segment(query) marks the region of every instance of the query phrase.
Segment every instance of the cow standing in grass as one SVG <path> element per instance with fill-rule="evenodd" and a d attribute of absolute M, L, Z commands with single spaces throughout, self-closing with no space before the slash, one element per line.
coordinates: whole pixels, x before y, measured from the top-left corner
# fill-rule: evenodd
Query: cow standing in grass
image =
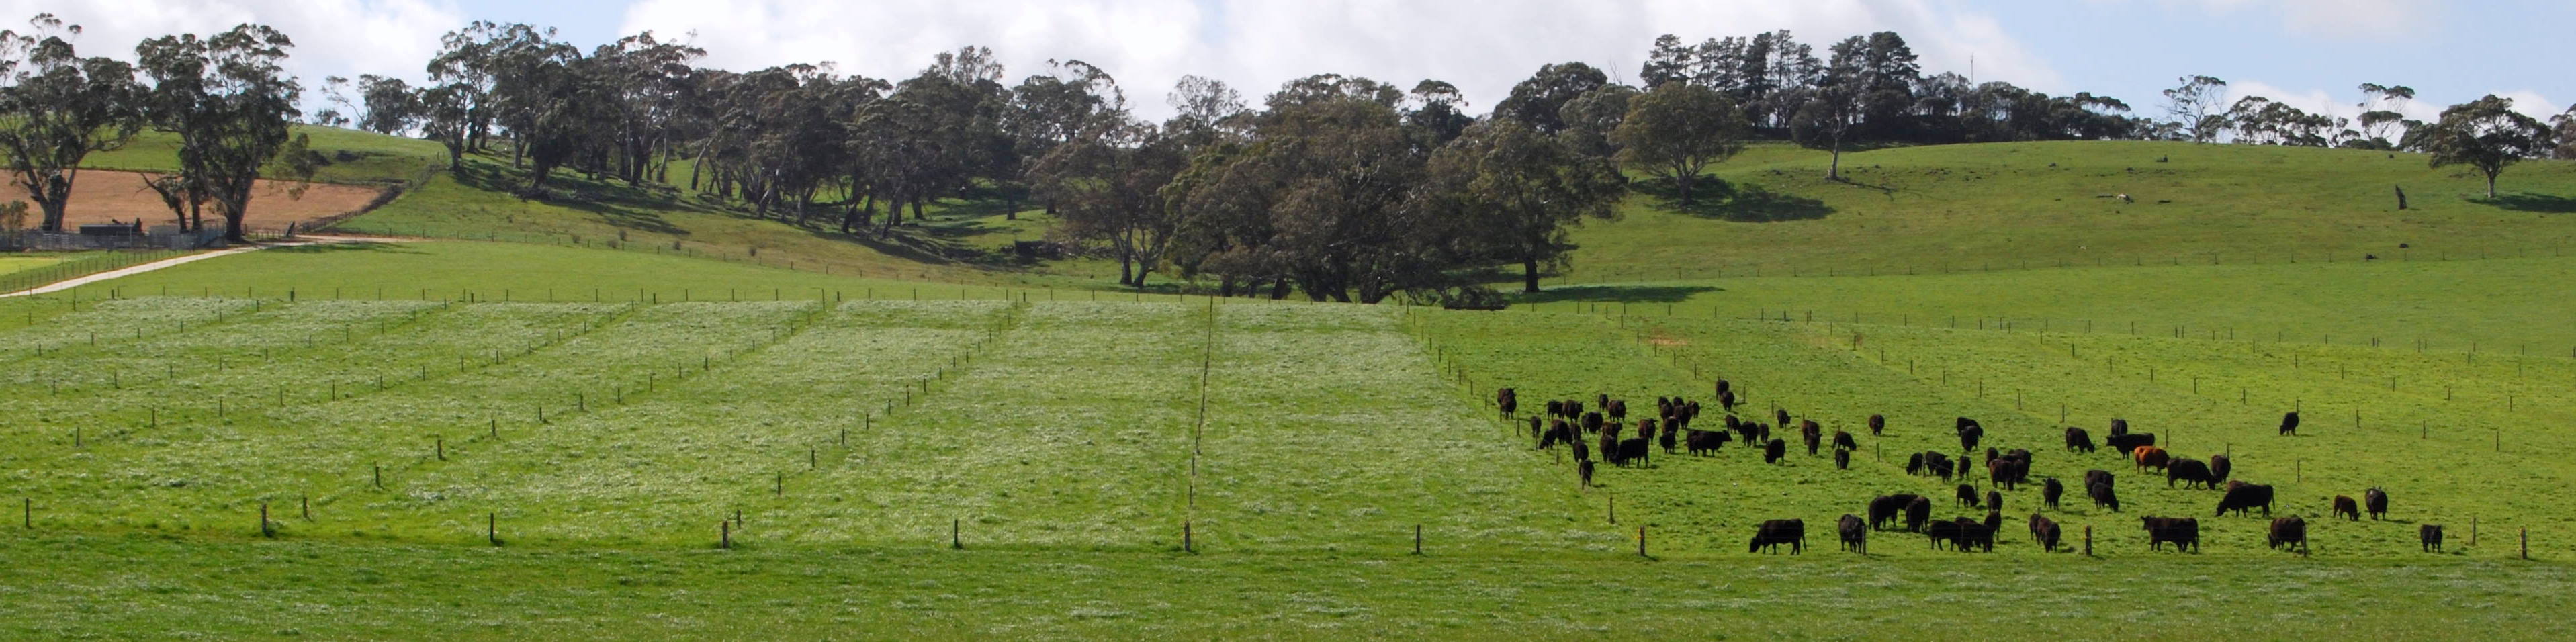
<path fill-rule="evenodd" d="M 1845 514 L 1840 517 L 1838 524 L 1838 529 L 1844 550 L 1857 553 L 1866 554 L 1866 541 L 1868 532 L 1870 528 L 1861 518 L 1849 514 Z"/>

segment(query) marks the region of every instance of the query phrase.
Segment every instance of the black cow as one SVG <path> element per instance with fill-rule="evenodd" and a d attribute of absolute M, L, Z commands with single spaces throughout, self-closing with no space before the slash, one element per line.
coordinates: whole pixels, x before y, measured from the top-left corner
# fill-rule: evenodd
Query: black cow
<path fill-rule="evenodd" d="M 1731 412 L 1734 408 L 1740 404 L 1740 399 L 1731 391 L 1723 391 L 1717 392 L 1717 399 L 1721 405 L 1721 408 Z"/>
<path fill-rule="evenodd" d="M 1517 405 L 1516 392 L 1513 388 L 1501 388 L 1497 394 L 1496 404 L 1503 415 L 1507 418 L 1516 414 Z"/>
<path fill-rule="evenodd" d="M 1679 422 L 1675 422 L 1672 426 L 1667 426 L 1665 430 L 1657 435 L 1658 443 L 1663 450 L 1669 454 L 1673 452 L 1677 446 L 1679 429 Z"/>
<path fill-rule="evenodd" d="M 1613 462 L 1629 465 L 1640 466 L 1649 465 L 1650 440 L 1641 437 L 1622 440 L 1617 444 L 1619 459 Z"/>
<path fill-rule="evenodd" d="M 2091 440 L 2088 432 L 2083 429 L 2075 427 L 2069 427 L 2065 429 L 2064 439 L 2065 447 L 2069 450 L 2090 453 L 2095 451 L 2095 446 Z"/>
<path fill-rule="evenodd" d="M 2268 548 L 2279 549 L 2293 545 L 2301 552 L 2307 552 L 2306 524 L 2302 518 L 2295 516 L 2289 516 L 2272 519 L 2267 540 Z"/>
<path fill-rule="evenodd" d="M 1931 503 L 1927 497 L 1916 496 L 1913 500 L 1907 503 L 1905 510 L 1905 517 L 1907 530 L 1917 532 L 1922 531 L 1931 511 Z"/>
<path fill-rule="evenodd" d="M 1839 518 L 1838 528 L 1844 551 L 1866 554 L 1866 538 L 1870 527 L 1859 517 L 1845 513 Z"/>
<path fill-rule="evenodd" d="M 1602 407 L 1613 421 L 1624 421 L 1626 414 L 1626 409 L 1624 400 L 1610 399 L 1603 401 Z"/>
<path fill-rule="evenodd" d="M 1871 527 L 1875 529 L 1884 528 L 1887 523 L 1898 520 L 1905 509 L 1918 496 L 1911 494 L 1880 495 L 1869 502 L 1867 510 Z"/>
<path fill-rule="evenodd" d="M 1999 511 L 2003 501 L 2003 495 L 1998 491 L 1990 490 L 1985 493 L 1985 503 L 1987 508 L 1991 511 Z"/>
<path fill-rule="evenodd" d="M 1566 437 L 1560 438 L 1572 446 L 1573 457 L 1579 461 L 1586 461 L 1590 460 L 1589 446 L 1585 440 L 1571 436 L 1570 426 Z M 1607 456 L 1609 454 L 1606 450 L 1603 454 Z"/>
<path fill-rule="evenodd" d="M 2387 509 L 2388 498 L 2385 492 L 2376 487 L 2365 490 L 2364 507 L 2374 520 L 2383 519 Z"/>
<path fill-rule="evenodd" d="M 1619 448 L 1619 443 L 1615 435 L 1604 434 L 1598 437 L 1598 446 L 1603 460 L 1616 465 L 1625 464 Z"/>
<path fill-rule="evenodd" d="M 2228 481 L 2232 471 L 2232 459 L 2226 454 L 2214 454 L 2209 459 L 2208 464 L 2212 481 L 2222 483 Z"/>
<path fill-rule="evenodd" d="M 2064 490 L 2063 485 L 2056 479 L 2052 477 L 2043 479 L 2042 488 L 2042 493 L 2045 507 L 2052 510 L 2060 509 L 2060 499 Z"/>
<path fill-rule="evenodd" d="M 2106 445 L 2121 457 L 2129 457 L 2137 447 L 2155 445 L 2154 435 L 2150 433 L 2127 433 L 2108 437 L 2105 441 Z"/>
<path fill-rule="evenodd" d="M 2111 485 L 2115 483 L 2115 478 L 2113 474 L 2107 471 L 2099 469 L 2093 469 L 2086 472 L 2084 476 L 2084 485 L 2088 487 L 2098 483 L 2105 485 Z"/>
<path fill-rule="evenodd" d="M 2348 496 L 2337 495 L 2332 500 L 2332 516 L 2341 517 L 2347 517 L 2352 521 L 2357 521 L 2359 514 L 2357 503 Z"/>
<path fill-rule="evenodd" d="M 2429 552 L 2440 552 L 2443 548 L 2443 526 L 2435 524 L 2427 524 L 2419 526 L 2419 534 L 2422 550 Z"/>
<path fill-rule="evenodd" d="M 1938 521 L 1926 524 L 1922 531 L 1927 537 L 1931 548 L 1938 550 L 1942 548 L 1942 543 L 1946 540 L 1951 542 L 1955 546 L 1959 545 L 1962 526 L 1974 524 L 1965 518 L 1959 518 L 1954 520 Z"/>
<path fill-rule="evenodd" d="M 1966 552 L 1973 547 L 1985 552 L 1992 552 L 1995 535 L 2000 518 L 1991 512 L 1986 524 L 1964 518 L 1958 518 L 1957 551 Z"/>
<path fill-rule="evenodd" d="M 1719 379 L 1714 382 L 1714 394 L 1724 395 L 1731 392 L 1731 385 L 1727 380 Z"/>
<path fill-rule="evenodd" d="M 1958 435 L 1963 451 L 1972 451 L 1977 448 L 1983 434 L 1983 429 L 1972 423 L 1960 429 Z"/>
<path fill-rule="evenodd" d="M 1961 484 L 1956 487 L 1955 496 L 1958 504 L 1968 507 L 1977 507 L 1980 502 L 1979 494 L 1974 486 L 1969 484 Z"/>
<path fill-rule="evenodd" d="M 1563 402 L 1560 400 L 1547 400 L 1545 410 L 1548 415 L 1554 417 L 1563 417 Z"/>
<path fill-rule="evenodd" d="M 1785 409 L 1775 409 L 1775 422 L 1781 430 L 1788 429 L 1791 417 Z"/>
<path fill-rule="evenodd" d="M 1756 533 L 1749 543 L 1748 553 L 1761 551 L 1768 546 L 1776 552 L 1777 545 L 1786 544 L 1791 545 L 1792 555 L 1797 554 L 1803 549 L 1803 520 L 1790 519 L 1788 520 L 1768 520 L 1759 525 Z"/>
<path fill-rule="evenodd" d="M 1856 450 L 1857 446 L 1855 438 L 1849 433 L 1844 431 L 1836 431 L 1831 442 L 1834 448 L 1842 450 Z"/>
<path fill-rule="evenodd" d="M 1599 432 L 1604 430 L 1605 424 L 1604 418 L 1602 414 L 1598 412 L 1587 412 L 1580 416 L 1581 424 L 1586 432 Z"/>
<path fill-rule="evenodd" d="M 1954 477 L 1954 463 L 1944 455 L 1927 452 L 1927 464 L 1930 474 L 1937 476 L 1946 481 Z"/>
<path fill-rule="evenodd" d="M 1766 464 L 1777 463 L 1785 457 L 1786 445 L 1784 441 L 1779 439 L 1772 439 L 1764 444 L 1764 460 Z"/>
<path fill-rule="evenodd" d="M 1801 420 L 1800 431 L 1802 439 L 1808 453 L 1812 456 L 1816 455 L 1822 440 L 1821 427 L 1812 420 Z"/>
<path fill-rule="evenodd" d="M 1926 466 L 1924 454 L 1919 452 L 1911 455 L 1908 460 L 1906 470 L 1909 475 L 1917 475 L 1922 473 Z"/>
<path fill-rule="evenodd" d="M 2164 543 L 2174 543 L 2177 551 L 2199 549 L 2197 520 L 2193 518 L 2142 517 L 2142 525 L 2150 536 L 2151 550 L 2161 550 Z"/>
<path fill-rule="evenodd" d="M 2023 459 L 2007 457 L 1994 459 L 1988 463 L 1990 482 L 2007 489 L 2012 489 L 2027 478 L 2028 461 Z"/>
<path fill-rule="evenodd" d="M 1885 418 L 1879 414 L 1873 414 L 1868 419 L 1867 425 L 1873 435 L 1877 436 L 1882 434 L 1885 426 Z"/>
<path fill-rule="evenodd" d="M 1954 426 L 1954 431 L 1964 432 L 1972 428 L 1982 430 L 1981 424 L 1976 420 L 1962 416 L 1955 419 Z"/>
<path fill-rule="evenodd" d="M 2110 428 L 2108 435 L 2114 436 L 2125 435 L 2129 433 L 2129 426 L 2125 419 L 2115 418 L 2111 420 Z"/>
<path fill-rule="evenodd" d="M 2266 517 L 2270 516 L 2274 499 L 2274 488 L 2269 485 L 2231 482 L 2216 509 L 2213 517 L 2222 516 L 2232 509 L 2241 515 L 2250 509 L 2261 507 Z"/>
<path fill-rule="evenodd" d="M 2096 507 L 2106 507 L 2115 512 L 2120 512 L 2120 504 L 2112 484 L 2105 482 L 2088 485 L 2087 490 L 2088 496 L 2093 500 Z"/>
<path fill-rule="evenodd" d="M 2296 435 L 2296 430 L 2300 423 L 2299 413 L 2295 411 L 2285 413 L 2280 424 L 2278 434 L 2283 435 Z"/>
<path fill-rule="evenodd" d="M 1843 449 L 1836 449 L 1834 452 L 1834 459 L 1837 470 L 1847 470 L 1852 451 Z"/>
<path fill-rule="evenodd" d="M 2060 528 L 2057 524 L 2035 512 L 2029 519 L 2029 529 L 2032 535 L 2034 543 L 2042 545 L 2045 551 L 2053 553 L 2059 542 L 2061 533 Z"/>
<path fill-rule="evenodd" d="M 2207 489 L 2215 489 L 2218 481 L 2209 469 L 2207 465 L 2200 461 L 2187 458 L 2173 458 L 2168 462 L 2166 472 L 2169 489 L 2180 481 L 2185 489 L 2195 484 Z"/>
<path fill-rule="evenodd" d="M 1591 486 L 1591 481 L 1595 471 L 1595 463 L 1587 459 L 1578 462 L 1578 472 L 1582 486 Z"/>
<path fill-rule="evenodd" d="M 1688 452 L 1694 455 L 1706 455 L 1718 452 L 1728 439 L 1728 433 L 1720 431 L 1705 431 L 1693 429 L 1688 431 L 1685 441 Z"/>

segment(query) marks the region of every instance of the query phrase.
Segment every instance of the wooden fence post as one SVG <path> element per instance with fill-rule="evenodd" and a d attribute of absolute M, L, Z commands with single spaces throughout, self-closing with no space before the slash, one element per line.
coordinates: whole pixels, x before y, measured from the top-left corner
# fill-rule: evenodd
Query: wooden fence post
<path fill-rule="evenodd" d="M 2084 531 L 2084 554 L 2088 557 L 2093 556 L 2093 546 L 2092 527 L 2088 525 Z"/>
<path fill-rule="evenodd" d="M 500 546 L 501 542 L 497 536 L 497 513 L 487 513 L 487 540 L 494 546 Z"/>
<path fill-rule="evenodd" d="M 1647 527 L 1643 525 L 1638 527 L 1638 554 L 1642 557 L 1648 557 L 1647 548 Z"/>
<path fill-rule="evenodd" d="M 729 521 L 720 521 L 720 549 L 731 549 L 730 533 L 733 523 Z"/>
<path fill-rule="evenodd" d="M 1414 543 L 1413 554 L 1418 556 L 1423 554 L 1422 545 L 1422 526 L 1417 524 L 1414 529 Z"/>
<path fill-rule="evenodd" d="M 962 519 L 952 519 L 952 549 L 958 549 L 962 550 L 962 534 L 961 536 L 962 523 Z"/>
<path fill-rule="evenodd" d="M 1185 553 L 1194 553 L 1194 535 L 1191 521 L 1185 519 L 1184 526 L 1184 549 Z"/>

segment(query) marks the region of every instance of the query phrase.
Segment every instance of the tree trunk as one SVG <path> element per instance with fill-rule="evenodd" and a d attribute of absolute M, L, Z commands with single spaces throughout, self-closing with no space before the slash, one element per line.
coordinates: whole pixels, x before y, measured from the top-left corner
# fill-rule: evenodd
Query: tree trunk
<path fill-rule="evenodd" d="M 1123 286 L 1136 285 L 1142 285 L 1137 283 L 1133 275 L 1132 264 L 1128 256 L 1122 253 L 1120 259 L 1121 274 L 1118 283 Z"/>
<path fill-rule="evenodd" d="M 1832 157 L 1828 179 L 1837 181 L 1841 180 L 1839 173 L 1839 157 L 1841 149 L 1841 144 L 1840 136 L 1837 135 L 1831 149 Z"/>
<path fill-rule="evenodd" d="M 1677 182 L 1680 194 L 1680 204 L 1685 207 L 1693 204 L 1692 186 L 1694 175 L 1688 172 L 1676 172 Z"/>
<path fill-rule="evenodd" d="M 2496 198 L 2496 190 L 2495 186 L 2498 175 L 2501 171 L 2489 171 L 2486 176 L 2486 197 L 2491 200 Z"/>
<path fill-rule="evenodd" d="M 1538 269 L 1538 262 L 1534 259 L 1524 259 L 1525 293 L 1535 294 L 1540 292 Z"/>

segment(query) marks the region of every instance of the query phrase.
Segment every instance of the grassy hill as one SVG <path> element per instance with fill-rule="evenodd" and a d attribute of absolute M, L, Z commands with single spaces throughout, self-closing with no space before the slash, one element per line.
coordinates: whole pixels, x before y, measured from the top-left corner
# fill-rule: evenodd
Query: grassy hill
<path fill-rule="evenodd" d="M 312 150 L 322 155 L 326 163 L 318 168 L 314 180 L 323 182 L 379 185 L 419 180 L 426 169 L 443 165 L 447 153 L 439 143 L 426 140 L 382 135 L 358 130 L 312 125 L 293 125 L 290 134 L 308 136 Z M 179 141 L 175 134 L 145 130 L 118 150 L 89 154 L 83 167 L 135 171 L 174 171 Z"/>
<path fill-rule="evenodd" d="M 1764 275 L 1933 273 L 2082 265 L 2207 263 L 2232 264 L 2363 259 L 2364 255 L 2464 258 L 2553 251 L 2576 235 L 2576 162 L 2532 160 L 2507 171 L 2498 200 L 2483 199 L 2483 182 L 2460 168 L 2429 169 L 2422 155 L 2347 150 L 2125 141 L 2081 141 L 1907 147 L 1844 155 L 1846 182 L 1828 181 L 1823 155 L 1779 149 L 1747 154 L 1711 172 L 1727 185 L 1709 191 L 1727 195 L 1685 208 L 1666 196 L 1668 188 L 1649 181 L 1621 209 L 1621 221 L 1588 223 L 1573 236 L 1582 247 L 1566 276 L 1575 282 L 1660 281 Z M 2406 188 L 2411 209 L 2396 210 L 2392 187 Z M 2127 193 L 2135 202 L 2103 197 Z"/>

